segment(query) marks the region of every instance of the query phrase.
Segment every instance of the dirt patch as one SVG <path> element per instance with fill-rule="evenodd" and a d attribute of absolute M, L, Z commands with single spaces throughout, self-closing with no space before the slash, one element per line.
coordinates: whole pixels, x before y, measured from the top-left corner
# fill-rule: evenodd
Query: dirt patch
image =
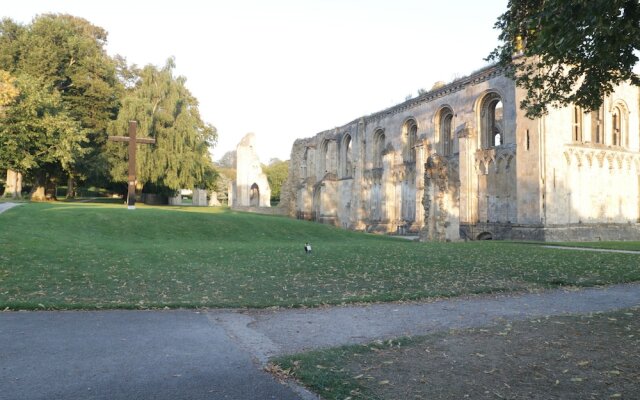
<path fill-rule="evenodd" d="M 344 398 L 345 392 L 350 398 L 415 399 L 580 399 L 637 398 L 640 391 L 640 307 L 615 312 L 573 316 L 551 317 L 525 321 L 505 322 L 485 328 L 456 330 L 403 341 L 391 341 L 313 353 L 315 358 L 292 357 L 290 367 L 293 374 L 322 394 L 323 398 Z M 317 370 L 319 366 L 333 376 L 330 380 L 325 376 L 314 382 L 304 380 L 308 375 L 304 369 Z"/>

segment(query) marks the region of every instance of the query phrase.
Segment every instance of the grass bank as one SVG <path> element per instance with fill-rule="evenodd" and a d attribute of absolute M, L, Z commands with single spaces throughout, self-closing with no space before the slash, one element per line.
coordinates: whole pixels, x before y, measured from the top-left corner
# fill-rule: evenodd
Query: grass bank
<path fill-rule="evenodd" d="M 640 388 L 640 374 L 637 367 L 640 356 L 640 307 L 615 312 L 568 316 L 558 316 L 508 323 L 501 323 L 483 328 L 454 330 L 421 337 L 409 338 L 311 352 L 275 359 L 268 369 L 284 378 L 294 377 L 327 400 L 338 399 L 510 399 L 538 398 L 581 399 L 637 398 Z"/>
<path fill-rule="evenodd" d="M 225 209 L 182 207 L 143 207 L 130 212 L 123 205 L 79 203 L 34 204 L 16 207 L 0 215 L 0 309 L 82 309 L 112 308 L 313 306 L 351 302 L 391 301 L 503 291 L 532 290 L 563 285 L 588 286 L 640 280 L 637 255 L 557 250 L 522 244 L 494 242 L 444 243 L 420 243 L 347 231 L 323 225 L 280 217 L 238 213 Z M 312 242 L 313 254 L 304 255 L 303 243 Z"/>

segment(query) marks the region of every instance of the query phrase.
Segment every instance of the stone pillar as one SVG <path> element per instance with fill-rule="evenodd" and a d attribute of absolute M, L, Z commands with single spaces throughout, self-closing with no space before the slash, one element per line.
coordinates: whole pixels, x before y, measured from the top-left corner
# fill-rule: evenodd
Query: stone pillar
<path fill-rule="evenodd" d="M 476 134 L 473 128 L 465 123 L 455 132 L 459 139 L 459 152 L 460 196 L 460 223 L 475 224 L 477 221 L 477 176 L 475 168 Z"/>
<path fill-rule="evenodd" d="M 207 194 L 206 190 L 197 188 L 196 187 L 193 191 L 192 198 L 192 205 L 197 206 L 207 206 Z"/>
<path fill-rule="evenodd" d="M 425 220 L 424 208 L 422 205 L 425 194 L 424 177 L 424 163 L 426 162 L 428 147 L 424 144 L 420 144 L 416 146 L 416 162 L 415 183 L 416 187 L 415 198 L 415 229 L 419 230 L 424 226 Z"/>
<path fill-rule="evenodd" d="M 455 181 L 450 181 L 451 175 L 451 169 L 448 160 L 436 154 L 430 156 L 425 164 L 424 184 L 425 186 L 425 196 L 423 204 L 427 221 L 424 228 L 421 232 L 421 240 L 428 241 L 450 241 L 459 239 L 459 222 L 455 201 L 457 189 Z"/>
<path fill-rule="evenodd" d="M 352 138 L 353 148 L 352 147 L 353 155 L 352 160 L 354 181 L 352 189 L 350 224 L 355 230 L 364 230 L 366 226 L 364 222 L 364 218 L 363 207 L 367 190 L 365 190 L 363 172 L 365 168 L 366 159 L 365 152 L 366 123 L 363 117 L 358 123 L 356 135 Z"/>

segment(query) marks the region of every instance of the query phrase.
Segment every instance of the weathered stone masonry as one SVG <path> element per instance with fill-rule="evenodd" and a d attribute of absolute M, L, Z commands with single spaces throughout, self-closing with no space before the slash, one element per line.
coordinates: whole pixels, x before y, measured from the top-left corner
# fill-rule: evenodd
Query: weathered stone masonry
<path fill-rule="evenodd" d="M 525 93 L 495 67 L 488 68 L 385 110 L 353 121 L 341 127 L 319 133 L 313 137 L 297 140 L 292 147 L 289 179 L 283 187 L 282 205 L 290 216 L 336 225 L 349 229 L 383 233 L 420 234 L 421 240 L 498 239 L 571 240 L 640 239 L 640 201 L 639 197 L 640 171 L 640 94 L 637 87 L 622 84 L 606 99 L 601 110 L 585 114 L 576 107 L 553 110 L 546 117 L 529 120 L 517 106 Z"/>

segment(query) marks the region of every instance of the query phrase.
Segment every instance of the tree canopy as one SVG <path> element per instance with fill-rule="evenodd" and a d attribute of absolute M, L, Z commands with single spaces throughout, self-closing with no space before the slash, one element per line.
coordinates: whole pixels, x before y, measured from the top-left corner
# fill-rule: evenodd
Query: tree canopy
<path fill-rule="evenodd" d="M 43 84 L 29 75 L 21 75 L 16 80 L 18 94 L 4 111 L 0 123 L 0 167 L 13 170 L 24 174 L 31 173 L 40 178 L 41 173 L 55 164 L 64 170 L 68 171 L 79 154 L 83 152 L 81 145 L 86 139 L 78 123 L 68 113 L 63 106 L 60 94 L 51 87 Z"/>
<path fill-rule="evenodd" d="M 43 14 L 24 26 L 7 18 L 0 21 L 0 170 L 11 170 L 24 174 L 29 182 L 42 187 L 48 182 L 54 184 L 68 178 L 69 190 L 76 180 L 106 186 L 126 181 L 126 148 L 107 141 L 108 134 L 124 135 L 129 120 L 138 120 L 140 136 L 151 136 L 157 139 L 157 145 L 139 149 L 138 180 L 174 190 L 181 188 L 213 188 L 217 176 L 208 151 L 216 144 L 217 134 L 215 128 L 201 120 L 197 100 L 185 86 L 186 78 L 173 76 L 174 60 L 170 59 L 162 69 L 149 65 L 143 68 L 127 65 L 125 57 L 111 57 L 106 53 L 107 31 L 83 19 L 69 15 Z"/>
<path fill-rule="evenodd" d="M 216 174 L 209 153 L 209 148 L 216 144 L 217 134 L 215 127 L 203 122 L 199 113 L 197 100 L 185 86 L 186 78 L 173 76 L 174 60 L 170 58 L 162 69 L 149 65 L 145 67 L 139 72 L 139 78 L 134 87 L 128 90 L 122 101 L 122 106 L 116 120 L 109 125 L 110 135 L 121 135 L 127 131 L 128 121 L 135 120 L 139 122 L 139 136 L 149 136 L 156 139 L 156 144 L 152 146 L 141 146 L 138 153 L 137 168 L 137 179 L 141 182 L 164 186 L 172 190 L 195 187 L 212 188 Z M 113 180 L 126 182 L 126 149 L 118 143 L 110 143 L 112 172 Z"/>
<path fill-rule="evenodd" d="M 52 147 L 60 151 L 33 152 L 25 160 L 31 161 L 16 161 L 12 164 L 30 165 L 29 169 L 38 168 L 37 175 L 47 175 L 49 179 L 62 178 L 62 175 L 81 177 L 105 175 L 104 163 L 97 162 L 101 157 L 106 139 L 106 125 L 117 113 L 121 88 L 115 73 L 115 63 L 106 53 L 105 48 L 107 33 L 83 19 L 68 15 L 47 14 L 36 17 L 31 24 L 23 26 L 5 18 L 0 24 L 0 67 L 12 75 L 27 92 L 13 105 L 16 109 L 8 112 L 13 119 L 4 121 L 4 135 L 12 134 L 14 142 L 20 137 L 24 140 L 36 136 L 38 122 L 22 120 L 28 116 L 26 107 L 31 107 L 30 112 L 43 113 L 59 122 L 63 116 L 67 121 L 66 128 L 58 131 L 60 143 L 76 143 L 80 148 L 74 146 Z M 45 143 L 37 142 L 21 148 L 25 150 L 36 148 Z M 35 99 L 41 100 L 41 105 L 35 106 Z M 63 155 L 63 148 L 69 152 Z M 70 135 L 66 139 L 60 135 Z M 5 160 L 11 157 L 5 154 Z"/>
<path fill-rule="evenodd" d="M 489 55 L 489 59 L 498 61 L 516 81 L 519 86 L 527 90 L 527 96 L 520 104 L 530 118 L 546 114 L 548 107 L 560 107 L 573 103 L 587 110 L 594 110 L 600 107 L 605 96 L 611 93 L 616 85 L 626 80 L 635 85 L 640 85 L 640 78 L 632 71 L 638 60 L 637 51 L 640 47 L 640 3 L 635 0 L 509 0 L 506 12 L 499 17 L 494 28 L 501 30 L 499 38 L 503 43 Z"/>

